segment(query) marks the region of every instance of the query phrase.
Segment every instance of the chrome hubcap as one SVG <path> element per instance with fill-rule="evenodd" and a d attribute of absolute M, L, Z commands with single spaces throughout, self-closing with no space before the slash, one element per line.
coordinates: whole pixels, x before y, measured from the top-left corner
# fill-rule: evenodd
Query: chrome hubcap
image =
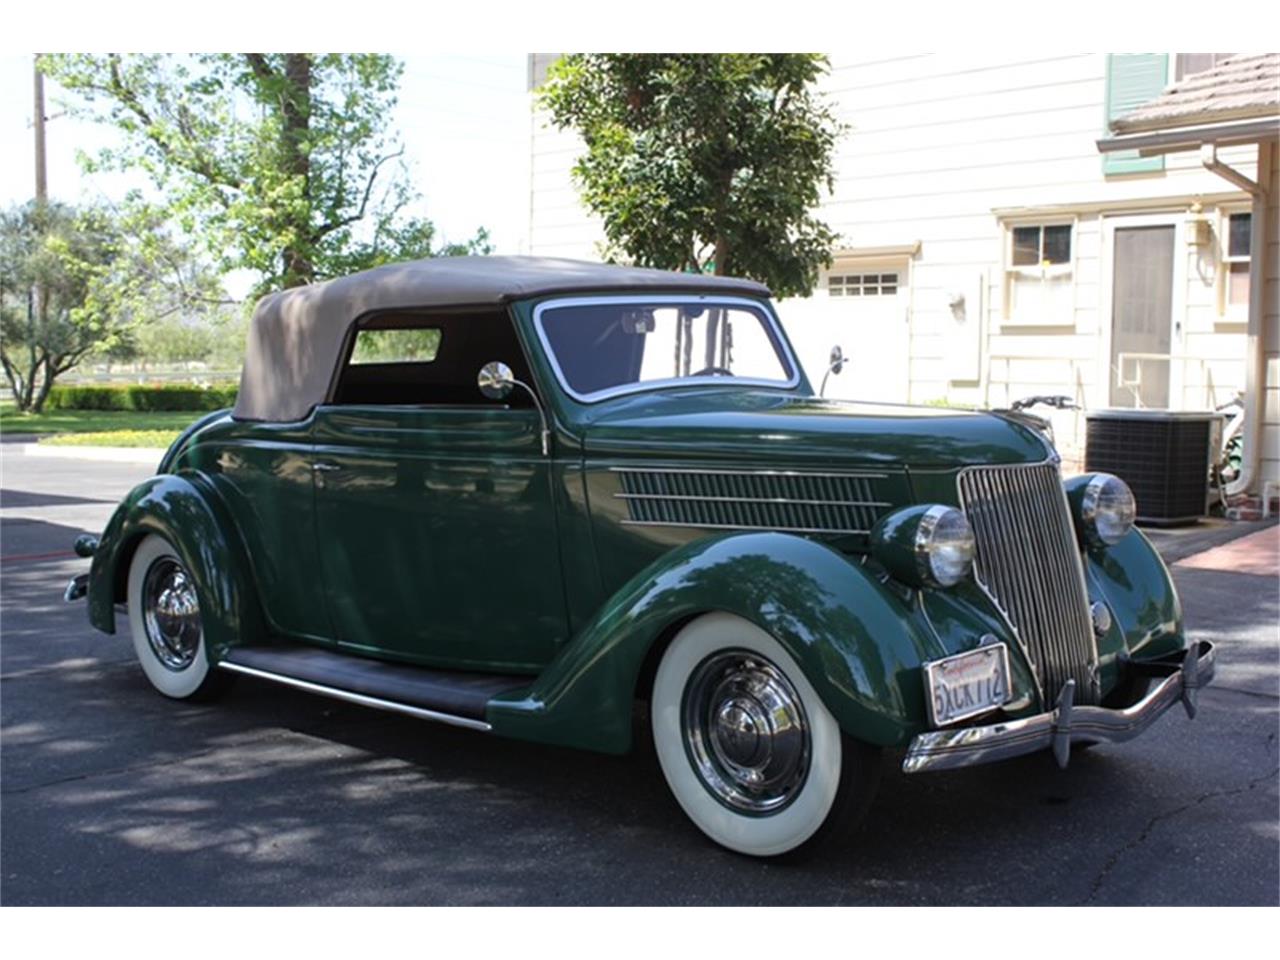
<path fill-rule="evenodd" d="M 184 670 L 194 661 L 201 637 L 199 607 L 195 588 L 184 568 L 174 559 L 166 557 L 155 561 L 148 570 L 142 588 L 142 598 L 145 628 L 148 641 L 156 657 L 163 666 L 174 671 Z"/>
<path fill-rule="evenodd" d="M 772 814 L 782 809 L 796 797 L 807 776 L 810 756 L 810 734 L 801 700 L 787 678 L 767 659 L 747 651 L 728 651 L 712 655 L 700 664 L 686 684 L 681 722 L 688 752 L 700 780 L 715 798 L 732 809 L 755 815 Z"/>

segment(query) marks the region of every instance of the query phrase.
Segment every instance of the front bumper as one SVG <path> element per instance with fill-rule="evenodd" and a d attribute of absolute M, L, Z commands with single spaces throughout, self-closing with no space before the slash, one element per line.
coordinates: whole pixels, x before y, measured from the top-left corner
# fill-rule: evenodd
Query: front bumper
<path fill-rule="evenodd" d="M 1197 691 L 1211 681 L 1214 674 L 1214 646 L 1207 641 L 1192 644 L 1183 656 L 1150 661 L 1132 661 L 1128 668 L 1162 680 L 1143 699 L 1127 708 L 1115 709 L 1093 706 L 1073 706 L 1074 681 L 1068 681 L 1061 691 L 1055 710 L 1033 716 L 984 726 L 931 731 L 913 738 L 903 763 L 903 772 L 912 773 L 979 765 L 1051 748 L 1061 768 L 1067 766 L 1072 742 L 1120 742 L 1138 736 L 1175 703 L 1182 702 L 1190 718 L 1195 716 Z"/>

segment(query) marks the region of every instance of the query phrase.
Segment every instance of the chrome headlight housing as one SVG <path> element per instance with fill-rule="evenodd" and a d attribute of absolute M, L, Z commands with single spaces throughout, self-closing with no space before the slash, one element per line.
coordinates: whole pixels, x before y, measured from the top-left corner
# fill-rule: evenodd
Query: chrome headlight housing
<path fill-rule="evenodd" d="M 879 520 L 871 536 L 872 553 L 896 579 L 914 586 L 951 587 L 964 579 L 971 573 L 975 550 L 974 535 L 965 515 L 958 509 L 942 505 L 925 505 L 905 508 L 894 512 Z"/>
<path fill-rule="evenodd" d="M 1136 502 L 1131 490 L 1125 482 L 1114 475 L 1099 473 L 1089 478 L 1080 494 L 1079 519 L 1086 538 L 1095 544 L 1110 545 L 1117 543 L 1129 533 L 1136 519 Z"/>

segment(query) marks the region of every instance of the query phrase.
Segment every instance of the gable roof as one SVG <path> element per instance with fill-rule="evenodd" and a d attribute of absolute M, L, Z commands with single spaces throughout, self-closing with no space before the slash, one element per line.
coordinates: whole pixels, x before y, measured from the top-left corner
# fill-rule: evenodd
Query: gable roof
<path fill-rule="evenodd" d="M 1280 53 L 1238 54 L 1223 60 L 1210 69 L 1194 74 L 1166 88 L 1162 94 L 1112 123 L 1115 133 L 1122 134 L 1234 120 L 1280 116 Z"/>
<path fill-rule="evenodd" d="M 377 311 L 499 305 L 515 300 L 560 293 L 661 291 L 769 297 L 769 289 L 756 281 L 601 264 L 567 259 L 513 256 L 435 258 L 391 264 L 337 279 L 269 294 L 258 303 L 250 325 L 234 418 L 250 420 L 297 421 L 325 400 L 350 327 L 362 316 Z"/>

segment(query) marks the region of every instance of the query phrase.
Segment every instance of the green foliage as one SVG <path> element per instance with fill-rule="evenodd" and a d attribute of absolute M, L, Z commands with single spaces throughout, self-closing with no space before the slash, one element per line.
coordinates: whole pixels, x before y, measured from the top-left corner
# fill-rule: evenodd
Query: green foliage
<path fill-rule="evenodd" d="M 823 57 L 805 54 L 575 54 L 554 64 L 539 99 L 558 127 L 575 129 L 588 148 L 572 171 L 588 207 L 603 219 L 611 259 L 623 254 L 638 264 L 670 269 L 744 276 L 764 282 L 779 296 L 807 295 L 816 283 L 819 267 L 828 265 L 836 234 L 811 213 L 833 184 L 833 151 L 843 127 L 812 88 L 827 66 Z"/>
<path fill-rule="evenodd" d="M 140 412 L 108 410 L 71 410 L 47 411 L 37 414 L 20 412 L 9 402 L 0 403 L 0 433 L 44 434 L 73 433 L 124 430 L 162 430 L 179 431 L 204 414 L 187 411 Z"/>
<path fill-rule="evenodd" d="M 403 66 L 385 55 L 307 54 L 205 54 L 197 55 L 53 55 L 40 59 L 43 70 L 82 99 L 88 116 L 115 125 L 127 135 L 125 147 L 83 159 L 87 168 L 142 169 L 168 199 L 164 213 L 188 232 L 201 236 L 220 267 L 252 269 L 260 278 L 257 292 L 298 285 L 397 260 L 463 252 L 488 252 L 488 235 L 482 230 L 469 242 L 439 247 L 432 222 L 408 215 L 407 208 L 417 197 L 402 161 L 403 149 L 386 129 Z"/>
<path fill-rule="evenodd" d="M 126 411 L 144 412 L 167 411 L 211 411 L 233 406 L 238 392 L 238 385 L 231 384 L 207 386 L 179 385 L 124 384 L 120 385 L 57 385 L 51 391 L 45 407 L 50 411 L 69 410 Z"/>
<path fill-rule="evenodd" d="M 135 329 L 145 321 L 181 310 L 197 311 L 222 297 L 216 282 L 161 228 L 155 211 L 135 204 L 122 211 L 91 207 L 78 210 L 62 203 L 31 203 L 0 213 L 0 361 L 19 409 L 39 411 L 56 378 L 71 369 L 91 352 L 120 355 L 133 351 Z"/>
<path fill-rule="evenodd" d="M 109 431 L 59 434 L 39 440 L 40 444 L 52 446 L 96 446 L 168 449 L 181 433 L 177 430 L 124 429 Z"/>
<path fill-rule="evenodd" d="M 366 329 L 359 332 L 353 350 L 351 362 L 358 364 L 388 362 L 428 362 L 435 359 L 440 344 L 440 329 Z"/>
<path fill-rule="evenodd" d="M 141 359 L 149 363 L 166 364 L 203 363 L 219 371 L 236 370 L 242 365 L 249 315 L 241 308 L 225 308 L 201 314 L 183 313 L 162 318 L 141 326 L 130 339 L 132 354 L 128 356 L 114 356 L 110 358 L 125 361 Z"/>

